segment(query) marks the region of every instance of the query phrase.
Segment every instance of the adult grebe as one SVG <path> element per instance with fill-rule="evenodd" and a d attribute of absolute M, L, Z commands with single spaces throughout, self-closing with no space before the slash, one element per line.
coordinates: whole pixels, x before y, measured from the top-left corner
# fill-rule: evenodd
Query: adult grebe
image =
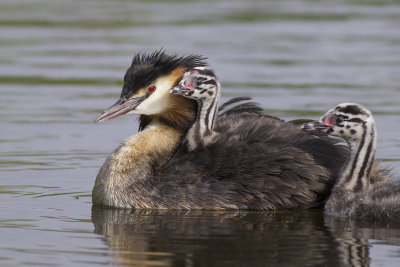
<path fill-rule="evenodd" d="M 321 122 L 329 126 L 327 133 L 345 139 L 350 148 L 350 158 L 345 166 L 337 183 L 332 190 L 332 194 L 326 203 L 325 208 L 325 212 L 329 214 L 347 217 L 355 217 L 363 219 L 378 220 L 400 220 L 400 181 L 390 181 L 388 172 L 383 170 L 371 173 L 373 165 L 376 146 L 376 131 L 373 117 L 370 111 L 361 105 L 354 103 L 343 103 L 330 110 L 322 117 Z M 371 178 L 381 181 L 371 186 Z M 381 178 L 375 178 L 378 174 Z"/>
<path fill-rule="evenodd" d="M 218 131 L 219 138 L 202 149 L 184 152 L 180 150 L 176 153 L 182 139 L 196 119 L 197 101 L 178 95 L 170 94 L 170 90 L 178 84 L 185 72 L 206 65 L 203 58 L 196 56 L 180 57 L 166 55 L 163 51 L 145 55 L 136 55 L 124 78 L 124 84 L 120 100 L 97 118 L 97 122 L 104 121 L 127 113 L 140 114 L 140 132 L 126 139 L 106 160 L 98 174 L 93 191 L 93 204 L 127 208 L 196 209 L 249 209 L 266 210 L 284 208 L 305 208 L 318 206 L 324 203 L 347 157 L 347 148 L 337 145 L 337 141 L 326 137 L 316 138 L 288 123 L 266 116 L 249 114 L 245 112 L 228 112 L 215 119 L 213 130 Z"/>

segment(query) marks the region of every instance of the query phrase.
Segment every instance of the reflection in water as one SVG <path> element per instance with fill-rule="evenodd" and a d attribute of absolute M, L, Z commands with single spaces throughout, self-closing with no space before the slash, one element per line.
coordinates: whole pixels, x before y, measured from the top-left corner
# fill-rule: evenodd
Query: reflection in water
<path fill-rule="evenodd" d="M 371 262 L 371 255 L 369 251 L 372 244 L 368 240 L 374 239 L 383 240 L 395 240 L 399 245 L 400 231 L 400 226 L 398 223 L 390 224 L 378 222 L 379 223 L 374 223 L 364 222 L 331 216 L 325 216 L 325 225 L 329 228 L 338 244 L 339 257 L 341 262 L 350 266 L 369 266 Z"/>
<path fill-rule="evenodd" d="M 274 265 L 285 263 L 294 265 L 339 263 L 337 243 L 333 242 L 331 234 L 324 225 L 321 211 L 294 212 L 284 211 L 276 213 L 260 212 L 174 211 L 137 211 L 105 209 L 94 207 L 92 211 L 92 219 L 95 226 L 95 232 L 104 235 L 104 239 L 110 249 L 110 253 L 116 258 L 114 264 L 127 265 L 133 263 L 150 263 L 164 265 L 182 265 L 187 266 L 198 265 L 205 266 L 212 262 L 218 266 L 224 265 L 229 266 L 233 263 L 245 266 L 263 266 L 267 264 Z"/>
<path fill-rule="evenodd" d="M 309 264 L 334 266 L 338 265 L 369 266 L 371 260 L 369 239 L 381 239 L 400 238 L 400 229 L 395 227 L 388 228 L 384 225 L 363 224 L 339 218 L 324 216 L 321 210 L 316 210 L 299 212 L 287 211 L 272 213 L 267 212 L 179 211 L 134 211 L 118 209 L 106 209 L 98 207 L 92 207 L 92 217 L 96 233 L 104 235 L 104 241 L 109 246 L 110 254 L 116 260 L 112 264 L 125 265 L 133 264 L 140 265 L 155 265 L 168 266 L 172 265 L 187 266 L 199 265 L 206 266 L 210 263 L 228 266 L 232 264 L 248 266 L 278 265 L 282 263 L 301 266 Z"/>
<path fill-rule="evenodd" d="M 334 217 L 330 216 L 326 216 L 326 223 L 334 234 L 334 238 L 338 244 L 338 252 L 340 260 L 343 264 L 347 264 L 351 266 L 369 266 L 370 262 L 368 240 L 358 234 L 357 228 L 353 228 L 355 222 L 348 220 Z"/>

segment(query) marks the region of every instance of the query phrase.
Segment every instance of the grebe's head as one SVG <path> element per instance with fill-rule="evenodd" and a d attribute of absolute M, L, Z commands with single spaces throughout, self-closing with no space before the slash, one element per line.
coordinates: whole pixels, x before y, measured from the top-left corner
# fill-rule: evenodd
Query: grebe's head
<path fill-rule="evenodd" d="M 331 109 L 320 119 L 320 122 L 330 127 L 330 129 L 326 132 L 332 135 L 340 137 L 348 141 L 358 141 L 362 140 L 364 133 L 369 129 L 374 129 L 374 120 L 372 115 L 370 111 L 363 106 L 359 104 L 355 103 L 342 103 Z"/>
<path fill-rule="evenodd" d="M 181 80 L 184 73 L 191 69 L 198 67 L 206 66 L 205 57 L 193 55 L 187 56 L 167 55 L 163 50 L 148 54 L 137 54 L 134 58 L 124 77 L 124 83 L 119 100 L 113 105 L 102 113 L 94 122 L 106 121 L 124 114 L 159 115 L 165 113 L 171 114 L 170 110 L 175 109 L 179 107 L 189 109 L 186 104 L 188 100 L 179 96 L 169 94 L 170 90 Z M 172 115 L 164 115 L 168 118 Z"/>
<path fill-rule="evenodd" d="M 208 68 L 202 67 L 197 67 L 185 73 L 182 79 L 177 86 L 176 86 L 169 92 L 172 94 L 181 95 L 191 99 L 205 101 L 214 99 L 219 97 L 220 93 L 220 85 L 216 76 L 212 70 Z"/>

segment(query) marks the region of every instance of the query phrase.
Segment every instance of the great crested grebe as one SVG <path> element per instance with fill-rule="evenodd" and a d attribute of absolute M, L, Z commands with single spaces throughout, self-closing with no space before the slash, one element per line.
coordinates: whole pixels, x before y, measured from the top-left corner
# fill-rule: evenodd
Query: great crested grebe
<path fill-rule="evenodd" d="M 321 118 L 321 122 L 325 125 L 329 126 L 327 133 L 342 138 L 348 143 L 350 150 L 350 156 L 325 206 L 325 213 L 346 217 L 354 217 L 363 219 L 378 220 L 400 220 L 400 181 L 391 181 L 388 172 L 384 170 L 371 172 L 373 165 L 376 146 L 376 131 L 373 117 L 370 111 L 361 105 L 354 103 L 343 103 L 330 110 Z M 371 178 L 381 182 L 371 185 Z M 378 175 L 382 177 L 373 177 Z"/>
<path fill-rule="evenodd" d="M 127 113 L 140 114 L 140 132 L 126 139 L 107 159 L 98 173 L 92 195 L 94 204 L 128 208 L 191 209 L 246 209 L 267 210 L 283 208 L 306 208 L 322 205 L 328 196 L 342 166 L 346 162 L 348 151 L 346 147 L 337 145 L 338 141 L 327 137 L 316 138 L 290 124 L 271 117 L 248 113 L 240 109 L 228 111 L 215 119 L 213 129 L 219 137 L 204 148 L 191 151 L 178 150 L 183 138 L 196 119 L 197 105 L 196 100 L 169 93 L 180 81 L 185 72 L 206 65 L 202 57 L 194 56 L 180 57 L 167 55 L 161 51 L 146 55 L 140 54 L 135 56 L 124 78 L 124 84 L 120 99 L 97 118 L 96 122 L 104 121 Z"/>

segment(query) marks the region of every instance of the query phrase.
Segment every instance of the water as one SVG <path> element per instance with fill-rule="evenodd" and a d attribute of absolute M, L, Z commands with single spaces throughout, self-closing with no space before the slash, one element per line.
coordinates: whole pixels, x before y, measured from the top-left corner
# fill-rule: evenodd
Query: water
<path fill-rule="evenodd" d="M 278 265 L 356 265 L 391 266 L 400 264 L 400 224 L 366 224 L 323 216 L 320 210 L 301 212 L 162 212 L 92 209 L 90 194 L 97 172 L 107 155 L 126 137 L 137 131 L 137 121 L 130 115 L 98 125 L 91 123 L 101 111 L 115 102 L 119 94 L 124 73 L 135 53 L 165 48 L 169 53 L 206 55 L 224 85 L 222 102 L 233 96 L 248 95 L 260 102 L 267 112 L 287 119 L 300 118 L 316 118 L 339 102 L 354 101 L 364 104 L 374 112 L 379 134 L 377 158 L 400 177 L 400 26 L 400 5 L 394 1 L 221 1 L 111 1 L 79 0 L 70 1 L 30 0 L 20 1 L 2 0 L 0 7 L 0 266 L 32 265 L 47 266 L 133 265 L 146 266 L 231 266 L 235 264 L 251 266 Z"/>

